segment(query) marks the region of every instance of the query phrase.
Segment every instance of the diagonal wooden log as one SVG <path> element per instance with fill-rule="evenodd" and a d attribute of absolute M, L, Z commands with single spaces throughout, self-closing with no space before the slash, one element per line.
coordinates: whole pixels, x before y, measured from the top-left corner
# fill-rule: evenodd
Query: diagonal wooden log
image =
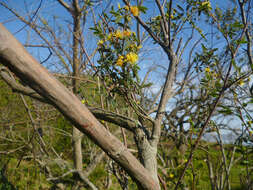
<path fill-rule="evenodd" d="M 41 96 L 49 101 L 54 106 L 75 126 L 84 133 L 100 147 L 130 175 L 136 182 L 141 189 L 154 190 L 159 189 L 159 186 L 143 166 L 127 149 L 118 139 L 105 129 L 86 107 L 85 105 L 80 102 L 78 98 L 48 72 L 43 66 L 38 63 L 14 37 L 0 22 L 0 62 L 11 70 L 23 82 L 33 89 Z"/>

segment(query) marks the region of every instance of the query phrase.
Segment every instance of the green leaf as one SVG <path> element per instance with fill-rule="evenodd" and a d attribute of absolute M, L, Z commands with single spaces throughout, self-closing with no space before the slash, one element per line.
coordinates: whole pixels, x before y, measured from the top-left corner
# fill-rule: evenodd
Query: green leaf
<path fill-rule="evenodd" d="M 208 51 L 207 50 L 207 48 L 203 45 L 205 44 L 201 43 L 203 53 L 204 52 Z"/>
<path fill-rule="evenodd" d="M 247 165 L 248 163 L 249 165 L 249 161 L 245 160 L 243 160 L 242 163 L 243 164 Z"/>
<path fill-rule="evenodd" d="M 231 24 L 231 27 L 236 28 L 243 28 L 245 26 L 243 24 L 237 21 L 235 23 Z"/>
<path fill-rule="evenodd" d="M 253 104 L 253 99 L 252 97 L 248 103 L 249 104 Z"/>
<path fill-rule="evenodd" d="M 247 44 L 249 42 L 247 40 L 241 39 L 243 40 L 239 41 L 239 44 Z"/>
<path fill-rule="evenodd" d="M 115 20 L 115 23 L 120 23 L 120 22 L 123 17 L 124 16 L 117 16 Z"/>
<path fill-rule="evenodd" d="M 218 112 L 225 115 L 229 115 L 233 114 L 233 112 L 229 107 L 225 106 L 219 106 L 223 108 L 222 110 L 218 110 Z"/>
<path fill-rule="evenodd" d="M 44 25 L 48 25 L 48 22 L 43 18 L 41 18 L 41 20 Z"/>
<path fill-rule="evenodd" d="M 177 5 L 178 8 L 183 12 L 184 12 L 184 9 L 179 5 Z"/>
<path fill-rule="evenodd" d="M 220 94 L 216 91 L 214 91 L 210 93 L 210 96 L 214 97 L 218 97 L 219 95 Z"/>
<path fill-rule="evenodd" d="M 247 103 L 243 103 L 242 105 L 243 107 L 247 107 Z"/>
<path fill-rule="evenodd" d="M 230 62 L 232 62 L 232 64 L 238 73 L 241 73 L 241 67 L 238 67 L 236 64 L 235 60 L 234 59 Z"/>
<path fill-rule="evenodd" d="M 138 8 L 141 12 L 146 13 L 147 7 L 142 6 L 138 6 Z"/>

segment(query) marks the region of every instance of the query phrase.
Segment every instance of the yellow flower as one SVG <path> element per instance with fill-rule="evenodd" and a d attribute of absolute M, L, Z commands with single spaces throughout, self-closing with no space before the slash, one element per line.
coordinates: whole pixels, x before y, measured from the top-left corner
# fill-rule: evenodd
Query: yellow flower
<path fill-rule="evenodd" d="M 123 35 L 121 31 L 120 30 L 116 30 L 116 32 L 114 34 L 115 37 L 118 38 L 122 39 L 123 37 Z"/>
<path fill-rule="evenodd" d="M 124 57 L 123 56 L 119 56 L 116 62 L 116 65 L 122 67 L 124 62 L 123 59 Z"/>
<path fill-rule="evenodd" d="M 99 40 L 97 44 L 97 45 L 102 46 L 104 44 L 104 40 Z"/>
<path fill-rule="evenodd" d="M 138 55 L 132 52 L 128 53 L 126 56 L 126 60 L 124 61 L 131 63 L 132 64 L 136 63 L 138 59 Z"/>
<path fill-rule="evenodd" d="M 132 6 L 131 5 L 130 10 L 134 17 L 135 16 L 139 16 L 139 10 L 137 6 Z"/>
<path fill-rule="evenodd" d="M 240 80 L 239 83 L 240 86 L 243 86 L 245 84 L 243 80 Z"/>
<path fill-rule="evenodd" d="M 208 4 L 210 2 L 206 1 L 204 2 L 202 2 L 201 5 L 204 6 Z"/>
<path fill-rule="evenodd" d="M 132 32 L 129 30 L 124 30 L 123 32 L 123 36 L 126 37 L 127 37 L 131 36 Z"/>
<path fill-rule="evenodd" d="M 127 11 L 129 11 L 129 6 L 125 6 L 124 9 Z"/>
<path fill-rule="evenodd" d="M 138 50 L 142 48 L 142 45 L 140 45 L 138 46 L 137 47 Z"/>
<path fill-rule="evenodd" d="M 126 19 L 129 23 L 131 20 L 131 16 L 127 15 L 126 18 Z"/>
<path fill-rule="evenodd" d="M 110 41 L 112 38 L 113 36 L 114 35 L 110 32 L 107 37 L 108 40 Z"/>
<path fill-rule="evenodd" d="M 212 71 L 212 75 L 215 79 L 216 78 L 218 77 L 217 73 L 213 72 Z"/>
<path fill-rule="evenodd" d="M 205 70 L 205 72 L 210 73 L 210 71 L 211 71 L 209 67 L 206 67 Z"/>
<path fill-rule="evenodd" d="M 87 101 L 83 99 L 82 101 L 81 99 L 82 104 L 85 104 L 86 102 Z"/>
<path fill-rule="evenodd" d="M 132 49 L 136 48 L 137 47 L 135 43 L 131 43 L 133 44 L 130 44 L 129 48 Z"/>
<path fill-rule="evenodd" d="M 169 176 L 169 178 L 173 178 L 174 176 L 174 174 L 170 173 Z"/>
<path fill-rule="evenodd" d="M 205 7 L 209 10 L 211 10 L 212 9 L 210 1 L 205 1 L 200 4 L 202 5 L 200 6 Z"/>

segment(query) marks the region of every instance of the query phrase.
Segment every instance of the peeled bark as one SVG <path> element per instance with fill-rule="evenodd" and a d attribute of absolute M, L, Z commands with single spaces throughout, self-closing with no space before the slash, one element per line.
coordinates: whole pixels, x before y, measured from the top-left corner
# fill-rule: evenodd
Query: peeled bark
<path fill-rule="evenodd" d="M 0 25 L 0 62 L 11 70 L 23 82 L 36 91 L 40 95 L 49 101 L 54 106 L 74 125 L 82 132 L 84 133 L 100 147 L 128 173 L 137 183 L 141 188 L 150 190 L 159 189 L 159 185 L 152 177 L 139 161 L 135 158 L 119 140 L 103 127 L 103 126 L 80 101 L 78 98 L 56 79 L 41 65 L 28 53 L 25 49 L 6 29 L 1 23 Z"/>

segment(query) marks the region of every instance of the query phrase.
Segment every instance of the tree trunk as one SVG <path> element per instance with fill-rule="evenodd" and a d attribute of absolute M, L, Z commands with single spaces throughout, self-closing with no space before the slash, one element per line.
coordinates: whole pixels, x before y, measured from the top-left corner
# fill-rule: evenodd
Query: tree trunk
<path fill-rule="evenodd" d="M 81 171 L 83 170 L 82 153 L 82 144 L 81 146 L 82 138 L 83 134 L 76 128 L 73 125 L 72 136 L 73 141 L 74 155 L 74 165 L 76 170 Z"/>
<path fill-rule="evenodd" d="M 159 184 L 159 180 L 157 172 L 157 157 L 156 159 L 157 153 L 157 149 L 156 147 L 152 147 L 149 143 L 150 142 L 145 142 L 147 143 L 143 143 L 144 150 L 143 148 L 142 154 L 143 164 L 146 169 L 150 172 L 150 174 L 157 183 Z"/>
<path fill-rule="evenodd" d="M 80 29 L 80 21 L 81 17 L 80 13 L 76 11 L 76 15 L 73 15 L 73 61 L 73 76 L 72 81 L 73 93 L 77 95 L 79 87 L 78 76 L 79 78 L 79 66 L 80 62 L 79 57 L 79 49 Z M 82 137 L 83 135 L 77 128 L 73 127 L 72 133 L 72 137 L 74 150 L 74 165 L 76 170 L 81 171 L 82 171 L 83 167 L 82 150 Z"/>
<path fill-rule="evenodd" d="M 157 146 L 153 147 L 148 140 L 146 135 L 141 129 L 137 129 L 135 135 L 135 139 L 138 149 L 139 156 L 141 161 L 144 166 L 149 172 L 152 177 L 156 182 L 158 184 L 159 184 L 159 180 L 157 170 L 157 157 L 156 159 L 157 153 Z M 159 188 L 157 189 L 160 189 L 160 185 Z"/>

